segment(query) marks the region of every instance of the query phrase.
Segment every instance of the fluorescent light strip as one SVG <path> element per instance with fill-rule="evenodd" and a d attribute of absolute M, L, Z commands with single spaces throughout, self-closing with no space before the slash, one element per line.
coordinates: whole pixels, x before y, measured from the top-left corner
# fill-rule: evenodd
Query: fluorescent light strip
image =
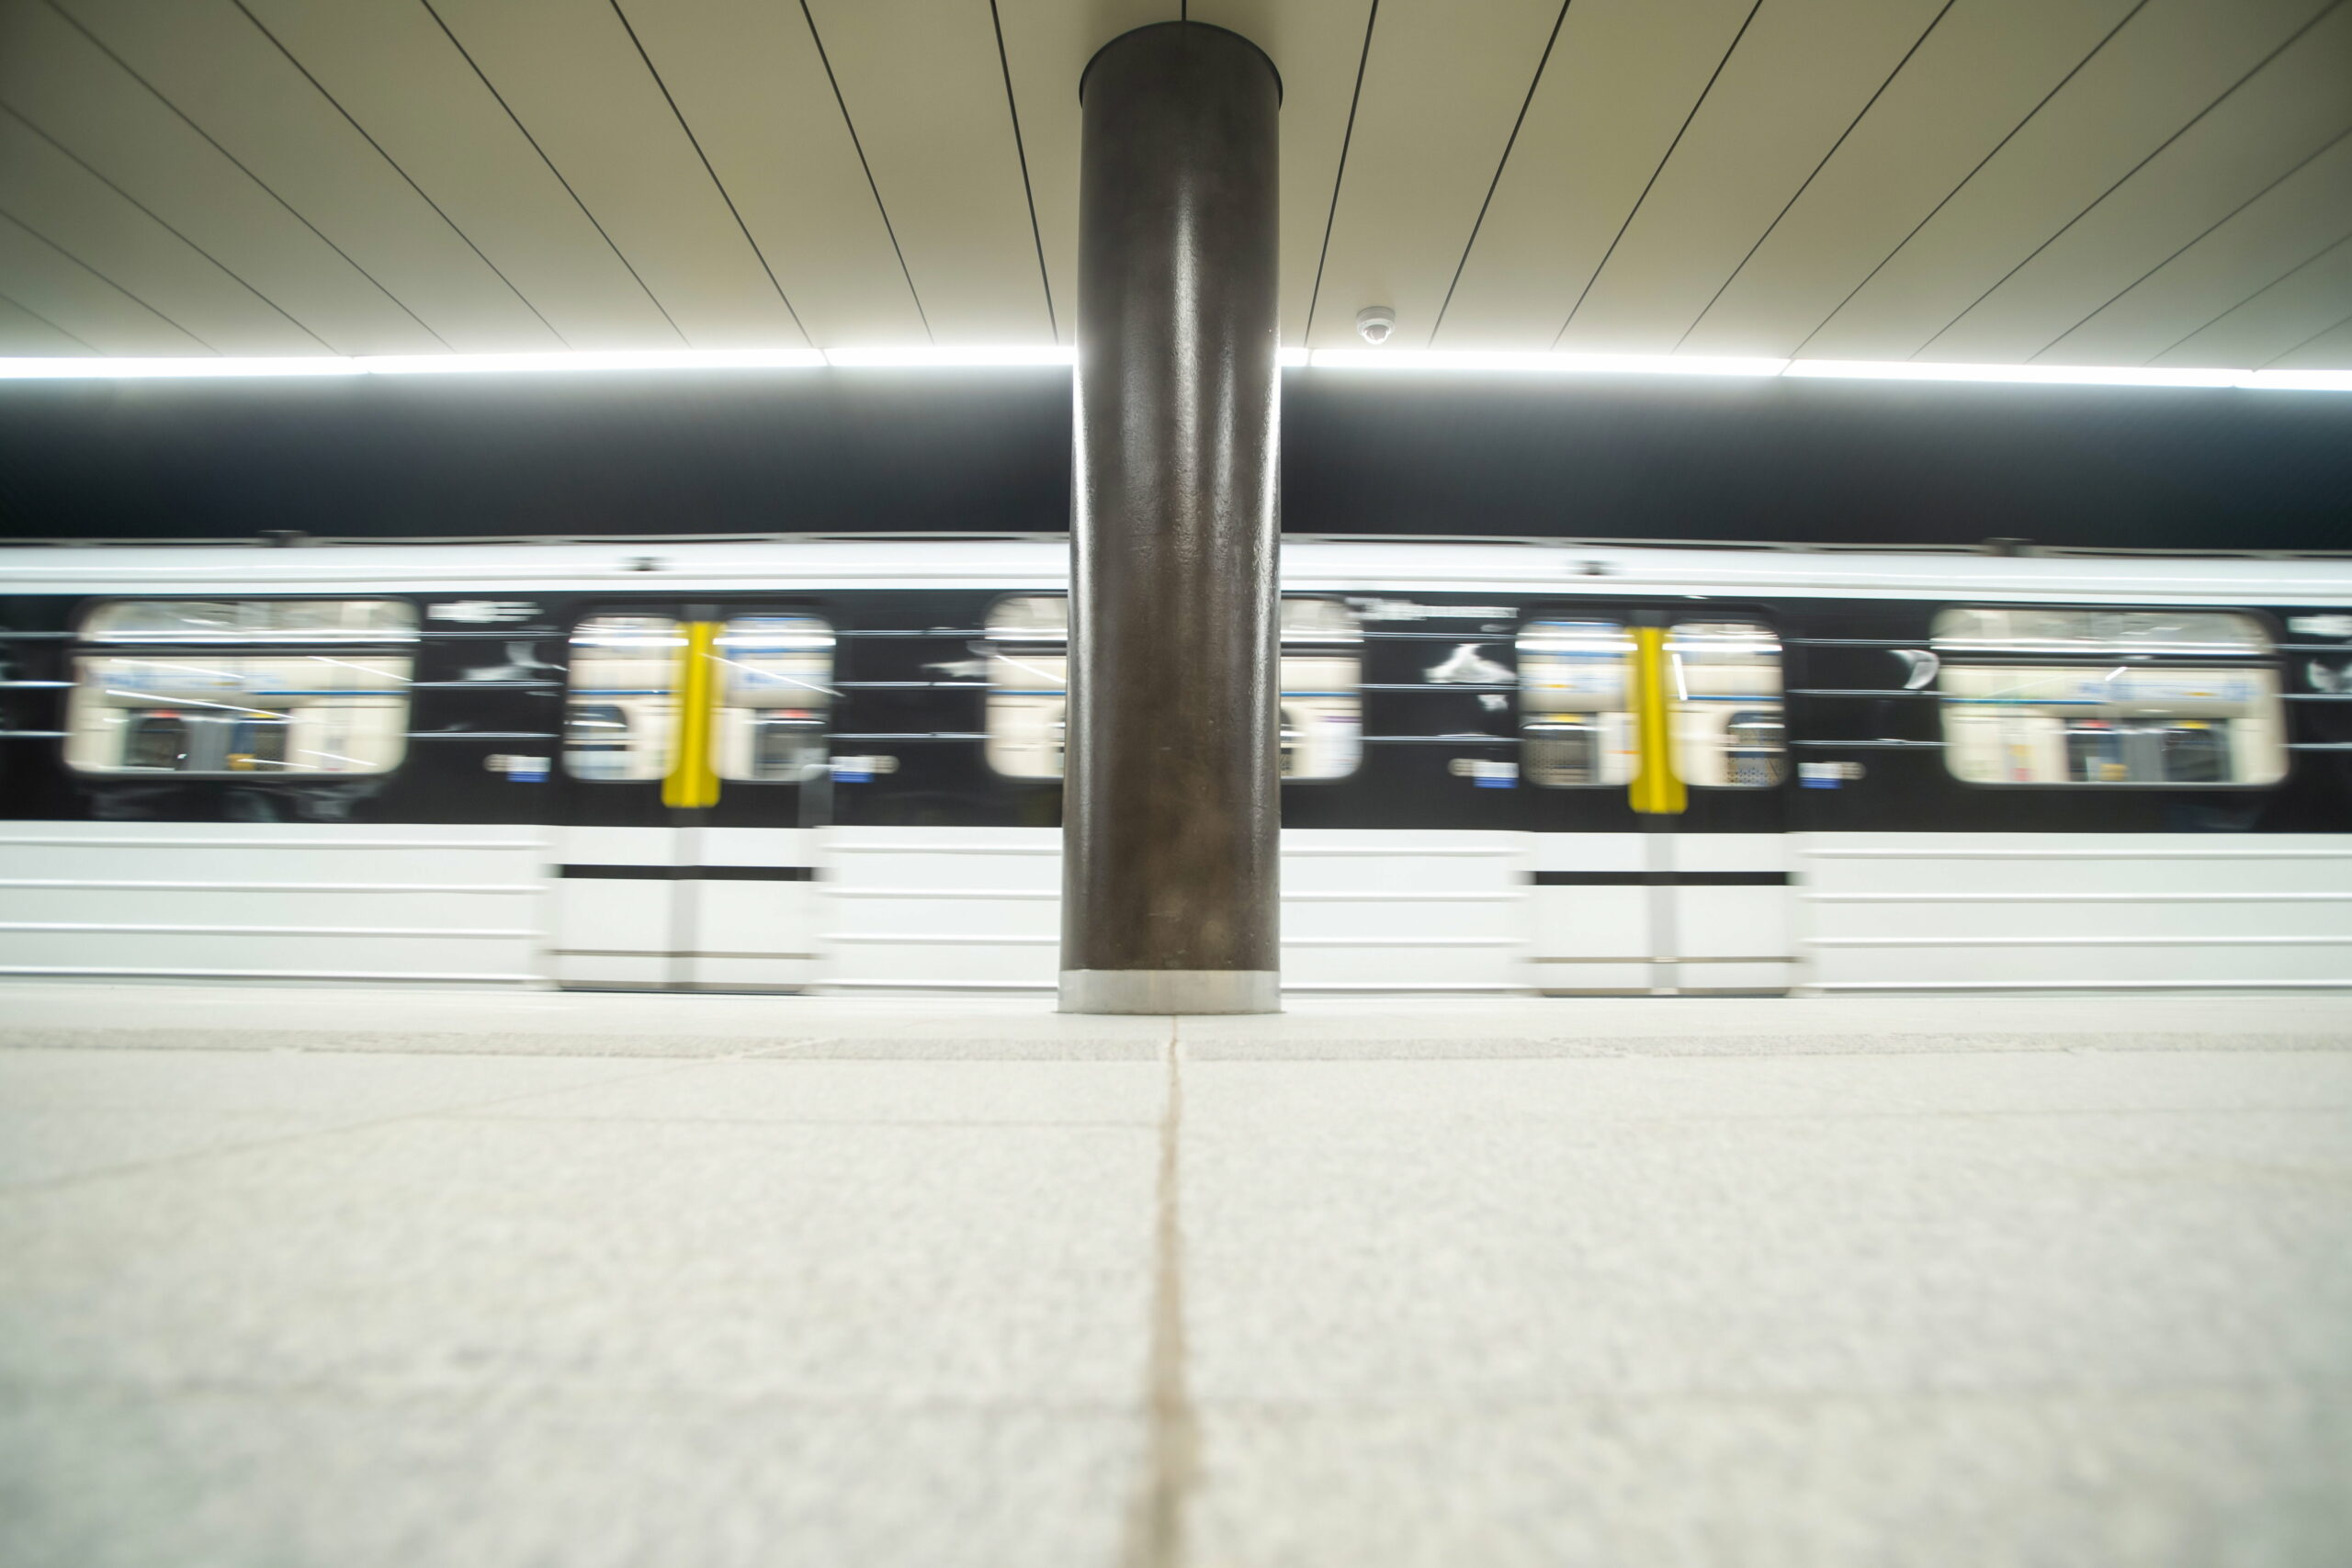
<path fill-rule="evenodd" d="M 824 351 L 823 361 L 836 367 L 932 368 L 936 367 L 1067 367 L 1075 365 L 1075 349 L 1062 346 L 945 346 L 842 348 Z"/>
<path fill-rule="evenodd" d="M 1798 360 L 1790 363 L 1784 374 L 1792 377 L 1857 379 L 2021 384 L 2223 388 L 2242 385 L 2253 372 L 2223 368 L 2175 369 L 2130 367 L 2084 367 L 1904 362 Z"/>
<path fill-rule="evenodd" d="M 1787 378 L 1916 382 L 2352 392 L 2352 370 L 2279 370 L 1851 361 L 1658 355 L 1281 348 L 1282 367 L 1385 373 L 1491 373 L 1575 377 L 1686 376 L 1752 379 Z M 186 378 L 400 375 L 556 374 L 843 368 L 946 369 L 1035 367 L 1066 368 L 1075 364 L 1074 349 L 1054 345 L 751 350 L 274 357 L 143 357 L 0 358 L 0 379 Z"/>
<path fill-rule="evenodd" d="M 1317 368 L 1380 370 L 1472 371 L 1560 375 L 1684 375 L 1766 378 L 1781 375 L 1791 362 L 1781 358 L 1743 358 L 1657 355 L 1454 351 L 1318 349 L 1312 352 L 1309 362 Z"/>
<path fill-rule="evenodd" d="M 1723 357 L 1687 355 L 1391 350 L 1317 349 L 1308 357 L 1316 368 L 1413 371 L 1494 372 L 1555 375 L 1683 375 L 1760 378 L 1790 378 L 1960 383 L 2352 391 L 2352 370 L 2309 371 L 2087 366 L 1997 365 L 1905 361 L 1890 362 Z"/>
<path fill-rule="evenodd" d="M 350 362 L 360 371 L 374 374 L 417 375 L 525 373 L 546 374 L 649 371 L 803 368 L 821 367 L 826 361 L 820 352 L 808 349 L 728 351 L 591 351 L 558 353 L 357 356 Z"/>
<path fill-rule="evenodd" d="M 2352 370 L 2259 370 L 2249 373 L 2236 383 L 2240 387 L 2256 389 L 2352 391 Z"/>
<path fill-rule="evenodd" d="M 171 378 L 358 375 L 366 373 L 356 361 L 340 356 L 322 355 L 299 357 L 247 358 L 217 357 L 143 358 L 93 356 L 61 358 L 0 358 L 0 378 L 17 379 L 121 378 Z"/>

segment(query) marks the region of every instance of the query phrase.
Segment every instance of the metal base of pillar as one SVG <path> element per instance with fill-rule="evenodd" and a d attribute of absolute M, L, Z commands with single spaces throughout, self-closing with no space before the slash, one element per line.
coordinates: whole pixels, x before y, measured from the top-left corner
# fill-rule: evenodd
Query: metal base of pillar
<path fill-rule="evenodd" d="M 1060 972 L 1058 1010 L 1067 1013 L 1121 1014 L 1228 1014 L 1273 1013 L 1281 1011 L 1278 971 L 1078 970 Z"/>

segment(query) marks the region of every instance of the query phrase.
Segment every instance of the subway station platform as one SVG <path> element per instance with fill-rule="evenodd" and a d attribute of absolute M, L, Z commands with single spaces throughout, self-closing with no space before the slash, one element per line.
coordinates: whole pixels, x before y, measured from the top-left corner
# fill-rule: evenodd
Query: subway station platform
<path fill-rule="evenodd" d="M 2352 1538 L 2352 1000 L 2269 995 L 1552 1002 L 1317 998 L 1277 1019 L 1073 1019 L 1028 1003 L 22 985 L 0 992 L 0 1563 L 107 1564 L 2342 1564 Z"/>

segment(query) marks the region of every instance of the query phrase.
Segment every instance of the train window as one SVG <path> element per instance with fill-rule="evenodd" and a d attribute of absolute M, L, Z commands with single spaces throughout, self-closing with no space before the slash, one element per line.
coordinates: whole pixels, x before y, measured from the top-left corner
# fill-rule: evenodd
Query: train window
<path fill-rule="evenodd" d="M 290 714 L 263 710 L 232 719 L 229 726 L 225 761 L 230 772 L 262 772 L 284 768 L 288 761 L 288 746 L 291 725 Z"/>
<path fill-rule="evenodd" d="M 762 782 L 797 782 L 826 759 L 834 643 L 831 627 L 822 620 L 801 615 L 776 614 L 736 617 L 724 624 L 715 638 L 719 699 L 714 744 L 716 770 L 723 779 Z"/>
<path fill-rule="evenodd" d="M 1931 645 L 1943 661 L 1939 678 L 1947 765 L 1956 777 L 1979 784 L 2129 785 L 2267 785 L 2285 776 L 2284 722 L 2270 640 L 2252 615 L 2215 611 L 2095 611 L 2008 607 L 1949 609 L 1938 615 Z"/>
<path fill-rule="evenodd" d="M 1932 647 L 1942 656 L 1990 655 L 2004 656 L 2050 655 L 2099 660 L 2120 657 L 2268 660 L 2273 651 L 2269 638 L 2253 615 L 2216 611 L 2096 611 L 2010 606 L 1993 608 L 1952 607 L 1938 613 L 1933 627 Z"/>
<path fill-rule="evenodd" d="M 628 710 L 616 703 L 574 701 L 569 706 L 567 719 L 567 763 L 575 778 L 602 781 L 628 777 L 631 729 Z"/>
<path fill-rule="evenodd" d="M 602 782 L 639 781 L 662 778 L 670 767 L 676 718 L 675 683 L 685 637 L 677 621 L 668 616 L 624 614 L 590 616 L 577 625 L 570 640 L 570 685 L 565 734 L 565 766 L 574 779 Z"/>
<path fill-rule="evenodd" d="M 1727 783 L 1735 787 L 1768 787 L 1780 782 L 1784 775 L 1784 723 L 1777 710 L 1734 713 L 1727 721 L 1724 756 Z"/>
<path fill-rule="evenodd" d="M 2068 775 L 2071 782 L 2100 784 L 2126 782 L 2130 774 L 2123 752 L 2122 739 L 2114 725 L 2105 720 L 2066 720 L 2064 727 Z"/>
<path fill-rule="evenodd" d="M 290 775 L 383 773 L 405 756 L 413 656 L 400 649 L 417 638 L 414 611 L 401 601 L 123 601 L 97 606 L 81 626 L 64 760 L 76 772 L 94 774 Z"/>
<path fill-rule="evenodd" d="M 1625 627 L 1613 620 L 1532 620 L 1522 628 L 1518 641 L 1522 742 L 1521 777 L 1543 787 L 1623 786 L 1635 771 L 1635 728 L 1628 694 L 1628 673 L 1634 642 Z"/>
<path fill-rule="evenodd" d="M 1676 772 L 1686 784 L 1705 788 L 1770 788 L 1781 783 L 1786 770 L 1785 730 L 1781 704 L 1781 649 L 1774 633 L 1751 622 L 1679 622 L 1671 626 L 1664 645 L 1668 662 L 1667 686 L 1674 729 L 1673 759 Z"/>
<path fill-rule="evenodd" d="M 180 771 L 185 767 L 188 754 L 187 724 L 175 713 L 156 711 L 137 714 L 126 721 L 121 761 L 125 771 Z"/>
<path fill-rule="evenodd" d="M 2064 721 L 2068 782 L 2100 784 L 2165 783 L 2175 784 L 2225 784 L 2231 781 L 2231 726 L 2226 719 L 2187 720 L 2071 719 Z"/>
<path fill-rule="evenodd" d="M 1336 601 L 1287 597 L 1282 604 L 1279 716 L 1282 777 L 1299 782 L 1342 778 L 1355 771 L 1361 760 L 1361 639 L 1354 615 Z M 988 618 L 989 682 L 986 728 L 988 761 L 997 773 L 1012 777 L 1059 778 L 1065 766 L 1068 604 L 1061 595 L 1019 595 L 997 601 Z"/>
<path fill-rule="evenodd" d="M 2164 727 L 2159 732 L 2158 773 L 2169 782 L 2187 784 L 2215 784 L 2227 782 L 2229 772 L 2228 722 L 2224 720 L 2185 720 Z"/>
<path fill-rule="evenodd" d="M 1281 777 L 1294 781 L 1332 780 L 1352 774 L 1360 764 L 1362 749 L 1361 635 L 1354 615 L 1339 602 L 1311 598 L 1283 599 L 1281 611 L 1280 718 Z"/>
<path fill-rule="evenodd" d="M 1637 733 L 1631 677 L 1635 641 L 1624 625 L 1615 620 L 1564 619 L 1529 622 L 1518 642 L 1521 711 L 1522 777 L 1537 786 L 1559 788 L 1624 786 L 1637 772 Z M 1744 621 L 1675 623 L 1665 640 L 1675 770 L 1685 784 L 1700 788 L 1766 788 L 1780 784 L 1787 770 L 1779 641 L 1768 628 Z"/>
<path fill-rule="evenodd" d="M 405 602 L 388 600 L 172 601 L 119 601 L 97 607 L 85 620 L 79 636 L 84 643 L 237 646 L 256 644 L 413 643 L 418 626 L 414 609 Z"/>
<path fill-rule="evenodd" d="M 993 771 L 1015 778 L 1053 779 L 1063 775 L 1066 708 L 1068 619 L 1066 600 L 1060 595 L 1032 594 L 1001 598 L 991 607 L 986 624 L 989 690 L 986 704 L 986 757 Z"/>

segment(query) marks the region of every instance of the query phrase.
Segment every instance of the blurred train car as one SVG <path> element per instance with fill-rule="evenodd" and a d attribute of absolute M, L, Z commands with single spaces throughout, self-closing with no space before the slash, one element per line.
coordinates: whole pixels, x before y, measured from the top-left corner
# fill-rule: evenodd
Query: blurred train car
<path fill-rule="evenodd" d="M 1284 544 L 1281 644 L 1284 983 L 1289 989 L 1643 994 L 2352 986 L 2352 560 L 1291 537 Z M 501 984 L 737 991 L 898 987 L 1049 991 L 1057 967 L 1068 547 L 1058 536 L 0 548 L 0 976 Z"/>

